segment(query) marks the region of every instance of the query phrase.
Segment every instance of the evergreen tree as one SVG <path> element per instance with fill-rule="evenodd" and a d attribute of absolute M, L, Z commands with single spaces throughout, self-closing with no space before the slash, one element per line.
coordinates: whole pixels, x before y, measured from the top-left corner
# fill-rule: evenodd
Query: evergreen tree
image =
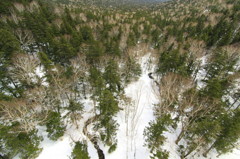
<path fill-rule="evenodd" d="M 218 98 L 220 99 L 225 93 L 226 88 L 227 90 L 228 85 L 229 85 L 227 80 L 222 80 L 216 78 L 208 80 L 207 80 L 206 84 L 208 85 L 202 90 L 202 94 L 206 96 L 209 96 L 211 98 Z"/>
<path fill-rule="evenodd" d="M 138 64 L 134 58 L 128 57 L 127 61 L 126 61 L 123 69 L 123 73 L 120 75 L 124 78 L 124 82 L 127 84 L 133 80 L 134 80 L 134 81 L 138 79 L 141 74 L 142 73 L 140 64 Z"/>
<path fill-rule="evenodd" d="M 81 28 L 80 29 L 82 35 L 82 39 L 83 37 L 84 42 L 88 43 L 92 43 L 94 39 L 93 35 L 92 30 L 90 27 L 86 26 L 85 26 Z"/>
<path fill-rule="evenodd" d="M 161 158 L 167 159 L 169 155 L 169 153 L 161 148 L 161 145 L 163 145 L 165 141 L 165 138 L 163 134 L 164 131 L 167 131 L 167 127 L 173 123 L 172 119 L 171 119 L 170 115 L 165 115 L 161 117 L 158 117 L 156 121 L 152 121 L 150 122 L 148 127 L 144 130 L 144 134 L 146 145 L 149 148 L 152 155 L 151 158 L 154 159 L 163 159 Z"/>
<path fill-rule="evenodd" d="M 74 48 L 73 48 L 69 42 L 62 37 L 59 42 L 56 43 L 55 48 L 55 53 L 56 55 L 54 57 L 55 61 L 59 63 L 68 63 L 69 61 L 69 59 L 73 58 L 77 53 Z"/>
<path fill-rule="evenodd" d="M 94 64 L 98 63 L 100 59 L 103 54 L 103 48 L 101 44 L 99 43 L 101 42 L 94 41 L 93 43 L 92 41 L 90 48 L 89 46 L 89 50 L 87 54 L 87 59 L 90 64 Z"/>
<path fill-rule="evenodd" d="M 185 54 L 181 55 L 177 49 L 175 50 L 171 50 L 171 48 L 168 49 L 171 51 L 168 51 L 161 53 L 159 60 L 159 62 L 157 72 L 164 75 L 165 74 L 169 72 L 173 72 L 178 73 L 182 75 L 190 75 L 191 73 L 191 72 L 188 67 L 187 60 L 187 58 Z"/>
<path fill-rule="evenodd" d="M 120 56 L 120 52 L 119 45 L 116 41 L 115 43 L 115 40 L 111 39 L 110 41 L 111 42 L 107 44 L 106 49 L 106 53 L 110 54 L 108 55 L 116 56 Z"/>
<path fill-rule="evenodd" d="M 88 154 L 87 145 L 83 143 L 79 142 L 76 142 L 73 150 L 71 156 L 72 159 L 90 159 L 89 155 Z"/>
<path fill-rule="evenodd" d="M 215 147 L 219 154 L 223 154 L 229 152 L 234 148 L 235 148 L 235 143 L 236 145 L 240 136 L 239 131 L 240 133 L 240 109 L 236 109 L 233 113 L 233 115 L 227 114 L 225 115 L 221 124 L 222 128 L 222 130 L 216 141 L 213 146 Z"/>
<path fill-rule="evenodd" d="M 135 46 L 137 43 L 136 37 L 135 37 L 134 33 L 130 32 L 127 40 L 127 45 L 128 47 Z"/>
<path fill-rule="evenodd" d="M 12 33 L 7 30 L 3 29 L 0 29 L 0 97 L 3 98 L 7 99 L 11 98 L 8 96 L 20 97 L 23 91 L 23 87 L 19 84 L 16 83 L 14 79 L 12 79 L 8 72 L 8 68 L 11 64 L 11 60 L 14 56 L 14 54 L 18 53 L 20 50 L 20 45 L 16 38 Z M 14 87 L 10 86 L 11 83 Z"/>
<path fill-rule="evenodd" d="M 83 111 L 83 104 L 75 100 L 71 99 L 69 100 L 69 104 L 67 108 L 68 112 L 69 111 L 67 114 L 67 115 L 70 115 L 70 119 L 74 122 L 72 123 L 76 123 L 78 129 L 78 122 L 77 124 L 78 119 L 77 116 L 80 116 Z"/>
<path fill-rule="evenodd" d="M 102 76 L 102 73 L 95 67 L 91 67 L 90 69 L 90 73 L 89 80 L 93 90 L 93 96 L 97 96 L 99 97 L 102 93 L 102 92 L 105 87 L 105 82 Z"/>
<path fill-rule="evenodd" d="M 187 142 L 187 146 L 186 149 L 182 152 L 182 157 L 184 158 L 188 156 L 195 150 L 199 148 L 203 148 L 206 147 L 214 141 L 221 130 L 221 126 L 219 120 L 206 118 L 205 119 L 201 119 L 193 123 L 190 129 L 188 130 L 186 138 Z"/>
<path fill-rule="evenodd" d="M 41 151 L 41 149 L 39 147 L 41 141 L 43 140 L 42 137 L 38 136 L 37 134 L 37 130 L 34 130 L 28 133 L 24 132 L 17 132 L 19 124 L 20 123 L 12 123 L 12 125 L 11 126 L 7 126 L 0 124 L 0 150 L 1 154 L 5 156 L 7 158 L 13 158 L 17 156 L 23 159 L 36 158 L 39 154 Z"/>
<path fill-rule="evenodd" d="M 75 31 L 73 31 L 71 39 L 70 38 L 70 43 L 71 43 L 73 47 L 76 51 L 77 53 L 80 49 L 80 47 L 83 41 L 82 35 Z"/>
<path fill-rule="evenodd" d="M 47 71 L 51 69 L 53 65 L 53 63 L 44 52 L 40 52 L 39 51 L 38 56 L 41 62 L 42 65 L 43 63 L 43 65 Z"/>
<path fill-rule="evenodd" d="M 106 82 L 109 86 L 108 85 L 109 90 L 111 90 L 113 92 L 117 92 L 121 91 L 121 82 L 120 77 L 118 72 L 118 68 L 117 64 L 114 60 L 110 60 L 107 65 L 105 69 L 105 71 L 103 75 L 104 78 Z"/>
<path fill-rule="evenodd" d="M 55 112 L 50 112 L 48 116 L 48 119 L 46 123 L 47 130 L 46 130 L 48 133 L 48 137 L 52 140 L 56 140 L 62 136 L 63 136 L 65 131 L 65 127 L 62 122 L 61 115 L 59 113 Z"/>
<path fill-rule="evenodd" d="M 205 80 L 208 79 L 220 77 L 221 78 L 225 78 L 228 74 L 230 72 L 234 71 L 234 67 L 239 59 L 238 55 L 234 54 L 231 56 L 229 56 L 227 52 L 220 49 L 218 49 L 214 51 L 212 56 L 210 60 L 211 60 L 205 67 L 205 68 L 207 71 L 205 78 Z"/>
<path fill-rule="evenodd" d="M 15 53 L 19 51 L 20 50 L 20 46 L 19 42 L 18 42 L 16 37 L 10 32 L 9 31 L 4 29 L 0 29 L 0 51 L 1 59 L 1 64 L 3 64 L 2 62 L 3 62 L 10 59 L 13 55 Z"/>
<path fill-rule="evenodd" d="M 114 97 L 112 93 L 107 89 L 105 89 L 100 97 L 99 102 L 99 107 L 100 115 L 99 119 L 100 121 L 98 127 L 103 128 L 104 128 L 104 130 L 101 134 L 101 138 L 103 142 L 109 146 L 111 146 L 109 150 L 110 152 L 114 149 L 113 148 L 112 146 L 116 147 L 116 136 L 117 126 L 118 126 L 116 122 L 113 118 L 120 109 L 119 110 L 118 102 Z"/>
<path fill-rule="evenodd" d="M 101 97 L 100 95 L 100 101 L 99 106 L 100 114 L 106 116 L 111 116 L 111 117 L 116 114 L 119 110 L 118 103 L 117 101 L 114 97 L 112 93 L 107 89 L 105 89 L 105 91 L 104 89 Z"/>

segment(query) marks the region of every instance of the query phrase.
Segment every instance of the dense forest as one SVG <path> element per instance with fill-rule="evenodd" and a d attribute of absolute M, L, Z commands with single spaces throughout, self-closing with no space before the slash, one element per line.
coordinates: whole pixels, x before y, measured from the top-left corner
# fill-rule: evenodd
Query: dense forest
<path fill-rule="evenodd" d="M 19 158 L 24 159 L 38 158 L 43 149 L 41 145 L 43 138 L 39 132 L 39 127 L 44 127 L 49 139 L 53 141 L 58 141 L 73 127 L 82 132 L 85 137 L 81 140 L 73 140 L 74 145 L 71 154 L 72 159 L 89 159 L 88 142 L 92 143 L 97 151 L 99 159 L 103 159 L 104 155 L 101 146 L 107 147 L 109 155 L 118 149 L 119 138 L 117 136 L 119 129 L 117 115 L 122 112 L 127 112 L 134 103 L 126 94 L 125 88 L 130 84 L 138 80 L 144 71 L 138 59 L 144 56 L 147 52 L 151 53 L 153 69 L 149 76 L 154 82 L 158 103 L 153 105 L 154 119 L 144 128 L 143 137 L 151 159 L 168 159 L 170 155 L 169 151 L 163 147 L 167 139 L 166 132 L 178 132 L 175 142 L 178 148 L 177 153 L 181 159 L 197 157 L 206 157 L 213 151 L 219 156 L 230 152 L 239 147 L 240 129 L 240 0 L 184 0 L 150 3 L 143 5 L 136 4 L 120 5 L 116 7 L 107 7 L 91 1 L 84 2 L 61 0 L 57 1 L 35 0 L 0 0 L 0 7 L 0 159 L 7 159 Z M 93 105 L 90 110 L 88 104 L 89 100 Z M 105 3 L 109 1 L 100 1 Z"/>

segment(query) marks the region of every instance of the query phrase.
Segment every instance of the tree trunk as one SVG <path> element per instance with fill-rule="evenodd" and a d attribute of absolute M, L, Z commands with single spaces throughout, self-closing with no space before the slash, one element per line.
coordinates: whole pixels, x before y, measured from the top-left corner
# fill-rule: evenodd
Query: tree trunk
<path fill-rule="evenodd" d="M 185 154 L 183 158 L 185 158 L 193 152 L 196 148 L 197 147 L 193 148 L 190 150 L 189 150 L 187 154 Z"/>
<path fill-rule="evenodd" d="M 177 145 L 179 142 L 182 138 L 184 134 L 184 132 L 185 132 L 183 128 L 182 128 L 181 132 L 178 137 L 176 141 L 175 142 Z"/>
<path fill-rule="evenodd" d="M 82 77 L 82 82 L 81 80 L 83 87 L 83 94 L 85 99 L 87 99 L 86 96 L 86 87 L 83 79 Z"/>
<path fill-rule="evenodd" d="M 237 97 L 228 109 L 229 110 L 232 108 L 239 99 Z"/>
<path fill-rule="evenodd" d="M 204 157 L 207 157 L 207 155 L 211 150 L 214 146 L 215 142 L 210 146 L 211 147 L 207 149 L 209 150 L 206 150 L 203 154 Z"/>
<path fill-rule="evenodd" d="M 236 108 L 237 110 L 240 106 L 240 103 Z"/>

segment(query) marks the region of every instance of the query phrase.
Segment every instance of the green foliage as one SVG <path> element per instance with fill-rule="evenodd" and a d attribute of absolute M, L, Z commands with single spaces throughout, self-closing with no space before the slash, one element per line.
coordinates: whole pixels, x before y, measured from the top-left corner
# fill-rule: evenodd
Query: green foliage
<path fill-rule="evenodd" d="M 92 13 L 92 12 L 88 11 L 86 14 L 87 19 L 90 20 L 94 20 L 98 17 L 96 16 Z"/>
<path fill-rule="evenodd" d="M 153 46 L 157 48 L 160 46 L 161 40 L 161 34 L 160 30 L 155 29 L 155 31 L 154 29 L 151 33 Z"/>
<path fill-rule="evenodd" d="M 137 22 L 135 25 L 134 24 L 132 30 L 133 30 L 135 37 L 136 35 L 136 40 L 139 40 L 140 36 L 140 33 L 138 29 L 139 25 Z"/>
<path fill-rule="evenodd" d="M 90 159 L 87 149 L 87 145 L 81 142 L 76 142 L 73 150 L 71 156 L 72 159 Z"/>
<path fill-rule="evenodd" d="M 64 11 L 64 15 L 63 19 L 66 20 L 66 24 L 67 23 L 72 27 L 76 26 L 75 25 L 74 19 L 72 17 L 70 11 L 68 7 L 65 7 Z"/>
<path fill-rule="evenodd" d="M 156 151 L 158 152 L 151 154 L 154 155 L 149 157 L 152 159 L 168 159 L 169 157 L 169 152 L 165 150 L 160 150 L 162 151 Z"/>
<path fill-rule="evenodd" d="M 46 19 L 48 23 L 49 21 L 49 23 L 53 22 L 53 21 L 57 16 L 52 8 L 54 6 L 50 3 L 48 3 L 48 4 L 41 1 L 38 2 L 38 3 L 40 7 L 39 10 L 40 15 Z"/>
<path fill-rule="evenodd" d="M 90 64 L 94 64 L 99 62 L 100 59 L 103 54 L 103 48 L 100 42 L 94 41 L 93 43 L 92 41 L 90 48 L 89 46 L 89 50 L 87 54 L 87 59 Z"/>
<path fill-rule="evenodd" d="M 123 70 L 123 71 L 122 75 L 121 75 L 124 80 L 125 83 L 129 83 L 129 82 L 137 80 L 140 76 L 142 72 L 140 64 L 138 64 L 134 58 L 130 58 L 130 56 L 125 63 Z"/>
<path fill-rule="evenodd" d="M 75 50 L 78 52 L 80 49 L 79 49 L 83 41 L 83 38 L 81 34 L 75 31 L 73 31 L 72 35 L 72 39 L 71 37 L 70 42 Z"/>
<path fill-rule="evenodd" d="M 213 142 L 214 142 L 222 128 L 221 129 L 220 121 L 211 117 L 205 117 L 201 119 L 200 119 L 195 122 L 192 123 L 190 128 L 187 132 L 185 136 L 185 140 L 187 143 L 186 147 L 184 149 L 184 146 L 181 146 L 179 150 L 181 154 L 181 156 L 185 158 L 195 150 L 200 147 L 206 147 Z"/>
<path fill-rule="evenodd" d="M 102 91 L 105 87 L 105 82 L 102 76 L 102 73 L 95 67 L 91 67 L 90 69 L 90 73 L 89 80 L 91 85 L 93 89 L 93 96 L 100 96 L 102 93 Z"/>
<path fill-rule="evenodd" d="M 12 57 L 13 53 L 14 53 L 20 50 L 20 45 L 15 36 L 10 32 L 6 30 L 2 29 L 0 29 L 0 51 L 2 58 L 8 59 Z"/>
<path fill-rule="evenodd" d="M 48 133 L 48 137 L 52 140 L 56 140 L 62 136 L 63 136 L 65 131 L 65 127 L 61 120 L 61 115 L 59 113 L 55 112 L 50 112 L 48 116 L 48 119 L 46 123 L 47 130 L 46 130 Z"/>
<path fill-rule="evenodd" d="M 214 146 L 218 152 L 219 154 L 223 154 L 229 152 L 234 148 L 236 143 L 237 143 L 240 136 L 239 131 L 240 133 L 240 110 L 238 109 L 234 111 L 233 115 L 225 114 L 225 115 L 221 124 L 222 130 L 215 143 Z"/>
<path fill-rule="evenodd" d="M 100 114 L 104 116 L 111 116 L 111 117 L 117 113 L 119 111 L 118 102 L 115 98 L 110 90 L 106 89 L 105 89 L 100 97 L 99 102 L 100 102 L 99 105 Z"/>
<path fill-rule="evenodd" d="M 53 56 L 55 61 L 62 63 L 68 63 L 70 59 L 76 56 L 77 54 L 76 50 L 73 47 L 66 39 L 62 38 L 61 37 L 60 41 L 55 41 L 54 48 L 54 56 Z"/>
<path fill-rule="evenodd" d="M 205 67 L 205 68 L 207 71 L 205 78 L 205 79 L 202 81 L 206 83 L 206 86 L 202 91 L 203 94 L 210 97 L 211 98 L 219 98 L 219 99 L 225 94 L 227 89 L 229 88 L 230 83 L 229 79 L 228 81 L 229 72 L 234 72 L 235 70 L 235 68 L 234 67 L 239 59 L 238 55 L 236 54 L 232 54 L 230 57 L 227 52 L 220 50 L 215 50 L 212 55 L 211 60 Z"/>
<path fill-rule="evenodd" d="M 118 102 L 113 95 L 108 89 L 105 89 L 99 99 L 99 104 L 98 108 L 100 112 L 99 123 L 97 126 L 99 128 L 104 128 L 101 132 L 101 137 L 102 141 L 110 147 L 109 151 L 112 152 L 114 149 L 114 144 L 116 144 L 116 133 L 118 125 L 116 121 L 113 118 L 118 111 L 120 110 L 118 106 Z"/>
<path fill-rule="evenodd" d="M 213 79 L 207 80 L 207 83 L 206 81 L 207 86 L 203 89 L 201 93 L 206 96 L 209 96 L 211 98 L 218 98 L 220 99 L 225 93 L 225 91 L 228 85 L 228 81 L 226 80 L 222 80 L 215 78 Z"/>
<path fill-rule="evenodd" d="M 42 14 L 44 13 L 43 12 L 39 12 L 36 10 L 37 11 L 30 13 L 32 12 L 24 12 L 23 19 L 23 23 L 26 27 L 28 29 L 32 32 L 34 38 L 39 49 L 40 47 L 41 49 L 41 50 L 47 53 L 48 53 L 49 49 L 49 46 L 46 44 L 49 43 L 53 39 L 53 35 L 50 31 L 50 27 L 48 27 L 48 20 L 46 16 Z M 49 10 L 51 10 L 50 8 Z"/>
<path fill-rule="evenodd" d="M 8 101 L 12 99 L 13 97 L 9 95 L 7 95 L 2 92 L 0 92 L 0 100 Z"/>
<path fill-rule="evenodd" d="M 108 153 L 111 153 L 115 151 L 117 147 L 117 146 L 116 142 L 115 144 L 111 145 L 108 150 Z"/>
<path fill-rule="evenodd" d="M 227 52 L 220 49 L 218 49 L 214 51 L 212 55 L 211 60 L 205 67 L 205 68 L 207 71 L 206 77 L 204 77 L 209 79 L 219 77 L 223 78 L 227 76 L 226 75 L 230 72 L 234 71 L 234 67 L 239 59 L 239 56 L 236 54 L 232 54 L 230 57 Z"/>
<path fill-rule="evenodd" d="M 161 50 L 157 71 L 162 77 L 170 72 L 190 77 L 195 69 L 195 59 L 199 57 L 197 50 L 195 53 L 195 43 L 199 43 L 207 53 L 212 53 L 212 48 L 234 44 L 230 48 L 238 48 L 237 44 L 240 40 L 240 33 L 238 28 L 240 13 L 240 3 L 235 0 L 227 0 L 226 4 L 232 4 L 233 8 L 214 3 L 217 1 L 211 0 L 206 6 L 207 14 L 199 10 L 200 2 L 194 4 L 190 1 L 168 2 L 161 5 L 142 6 L 136 7 L 107 8 L 89 7 L 82 5 L 75 7 L 64 7 L 60 5 L 57 10 L 49 1 L 37 1 L 37 7 L 28 4 L 33 0 L 0 0 L 0 100 L 10 100 L 14 98 L 24 97 L 25 93 L 31 90 L 25 86 L 23 82 L 17 80 L 11 71 L 12 65 L 11 61 L 16 53 L 24 51 L 28 54 L 34 55 L 38 52 L 38 57 L 45 70 L 49 83 L 50 93 L 56 91 L 53 83 L 55 72 L 54 68 L 59 66 L 64 70 L 58 77 L 60 81 L 66 80 L 70 82 L 74 72 L 70 62 L 80 53 L 86 57 L 90 71 L 86 73 L 87 77 L 81 77 L 78 82 L 68 88 L 70 94 L 75 93 L 81 84 L 91 85 L 90 92 L 92 98 L 97 105 L 98 125 L 102 141 L 109 146 L 109 154 L 117 148 L 116 135 L 118 124 L 113 118 L 119 111 L 118 102 L 119 94 L 123 93 L 123 82 L 127 83 L 138 78 L 141 73 L 141 68 L 134 57 L 124 57 L 128 47 L 136 46 L 138 41 L 144 42 L 156 49 Z M 183 155 L 193 152 L 199 145 L 198 141 L 204 141 L 200 146 L 209 146 L 212 142 L 219 153 L 228 153 L 239 138 L 239 123 L 234 121 L 239 121 L 239 114 L 236 110 L 233 114 L 224 112 L 227 104 L 222 102 L 222 97 L 231 91 L 230 84 L 234 82 L 237 70 L 235 66 L 239 58 L 239 54 L 230 54 L 216 48 L 205 67 L 207 74 L 203 81 L 206 85 L 200 91 L 195 103 L 203 103 L 199 100 L 208 99 L 205 104 L 210 108 L 216 103 L 220 103 L 216 109 L 205 114 L 201 112 L 194 113 L 194 118 L 187 128 L 184 137 L 187 142 L 186 148 L 182 147 Z M 33 158 L 41 151 L 38 147 L 40 139 L 35 132 L 15 134 L 16 127 L 1 127 L 0 138 L 0 151 L 11 158 L 19 154 L 24 158 Z M 168 152 L 161 148 L 165 140 L 163 133 L 172 122 L 170 115 L 163 115 L 150 123 L 145 130 L 146 144 L 151 151 L 151 158 L 168 158 Z M 55 141 L 64 134 L 65 127 L 62 122 L 63 118 L 58 108 L 58 112 L 50 112 L 46 125 L 49 138 Z M 84 106 L 79 101 L 71 99 L 65 108 L 71 116 L 82 112 Z M 72 158 L 89 158 L 85 144 L 77 142 L 72 153 Z M 24 11 L 19 12 L 19 8 L 13 8 L 15 2 L 24 4 Z M 21 37 L 28 42 L 26 49 L 20 46 Z M 60 106 L 60 101 L 55 99 L 51 104 Z M 75 4 L 80 2 L 69 2 L 65 0 L 60 1 L 69 4 Z M 104 69 L 103 65 L 104 57 L 108 63 Z M 187 117 L 192 112 L 187 112 L 183 117 Z M 127 48 L 120 50 L 123 46 L 126 42 Z M 209 15 L 214 14 L 214 21 Z M 95 4 L 106 3 L 94 1 Z M 122 72 L 120 77 L 119 64 Z M 176 124 L 181 117 L 177 117 Z M 172 44 L 168 49 L 163 49 Z M 193 38 L 194 44 L 190 44 Z M 121 64 L 115 60 L 121 60 Z M 57 14 L 58 10 L 63 12 Z"/>
<path fill-rule="evenodd" d="M 181 54 L 180 55 L 179 50 L 171 50 L 171 47 L 169 51 L 166 51 L 160 54 L 159 62 L 157 72 L 164 75 L 165 74 L 168 72 L 173 72 L 178 73 L 182 75 L 190 75 L 191 73 L 190 66 L 187 62 L 187 55 L 185 54 Z"/>
<path fill-rule="evenodd" d="M 146 145 L 150 150 L 153 155 L 152 158 L 158 158 L 160 159 L 161 157 L 166 158 L 168 157 L 168 153 L 165 151 L 161 149 L 161 145 L 163 145 L 165 140 L 165 136 L 164 138 L 163 133 L 165 131 L 167 131 L 167 127 L 174 123 L 173 122 L 170 116 L 171 115 L 164 115 L 164 116 L 157 118 L 157 120 L 156 121 L 152 121 L 150 122 L 148 127 L 144 130 L 144 135 L 146 139 L 145 138 Z"/>
<path fill-rule="evenodd" d="M 5 0 L 1 1 L 0 2 L 0 14 L 10 15 L 11 13 L 10 8 L 13 8 L 13 3 L 16 2 L 26 4 L 32 1 L 33 0 L 8 0 L 4 1 Z"/>
<path fill-rule="evenodd" d="M 215 25 L 209 33 L 207 41 L 207 46 L 211 46 L 216 45 L 221 46 L 228 45 L 231 41 L 231 37 L 233 34 L 233 29 L 232 25 L 223 18 L 217 23 L 219 24 Z"/>
<path fill-rule="evenodd" d="M 44 52 L 40 52 L 39 51 L 38 56 L 41 62 L 45 68 L 47 70 L 51 69 L 53 64 L 53 63 Z"/>
<path fill-rule="evenodd" d="M 71 113 L 78 112 L 82 112 L 83 110 L 83 104 L 74 100 L 70 100 L 69 102 L 69 106 L 67 108 Z"/>
<path fill-rule="evenodd" d="M 19 155 L 20 158 L 25 159 L 33 159 L 37 157 L 41 151 L 41 150 L 39 147 L 40 142 L 43 140 L 42 137 L 39 137 L 36 130 L 34 130 L 28 133 L 24 132 L 16 132 L 18 124 L 14 124 L 16 125 L 8 126 L 0 125 L 0 145 L 2 145 L 3 147 L 0 146 L 0 152 L 8 158 L 12 159 L 18 155 Z"/>
<path fill-rule="evenodd" d="M 234 5 L 233 10 L 236 12 L 240 11 L 240 3 L 238 2 L 237 1 Z"/>
<path fill-rule="evenodd" d="M 114 117 L 110 116 L 104 115 L 106 116 L 101 116 L 100 118 L 100 122 L 98 126 L 99 128 L 103 128 L 103 129 L 100 134 L 101 136 L 101 140 L 108 146 L 110 146 L 109 151 L 109 152 L 113 152 L 114 151 L 114 147 L 118 145 L 115 144 L 117 144 L 116 137 L 117 133 L 116 132 L 118 128 L 118 124 L 117 123 L 113 118 Z"/>
<path fill-rule="evenodd" d="M 7 30 L 3 29 L 0 29 L 0 90 L 1 98 L 10 98 L 11 96 L 18 97 L 22 95 L 23 89 L 21 85 L 22 84 L 16 84 L 16 82 L 10 76 L 8 72 L 8 69 L 11 64 L 11 60 L 14 56 L 14 54 L 18 53 L 20 50 L 20 45 L 16 38 L 12 33 Z M 12 86 L 10 86 L 10 84 L 14 85 L 14 87 Z"/>
<path fill-rule="evenodd" d="M 105 69 L 105 71 L 103 75 L 104 78 L 106 82 L 106 84 L 110 85 L 108 87 L 109 91 L 110 90 L 113 92 L 117 92 L 121 91 L 121 81 L 118 71 L 118 67 L 117 63 L 113 60 L 110 60 L 107 65 Z"/>
<path fill-rule="evenodd" d="M 203 140 L 205 140 L 204 141 L 206 145 L 210 143 L 212 143 L 212 141 L 214 141 L 221 130 L 220 122 L 221 121 L 212 119 L 204 118 L 206 119 L 202 119 L 194 123 L 189 131 L 189 133 L 192 133 L 200 138 L 199 142 Z M 189 138 L 190 141 L 194 139 L 193 138 Z M 198 141 L 197 139 L 196 141 Z M 199 144 L 198 142 L 197 144 Z"/>
<path fill-rule="evenodd" d="M 10 14 L 9 8 L 12 7 L 12 3 L 9 1 L 0 1 L 0 14 Z"/>
<path fill-rule="evenodd" d="M 128 47 L 135 46 L 137 44 L 137 40 L 134 34 L 134 33 L 131 32 L 128 37 L 127 41 L 127 45 Z"/>
<path fill-rule="evenodd" d="M 80 31 L 81 31 L 82 37 L 84 41 L 88 43 L 92 43 L 94 40 L 92 30 L 90 27 L 86 26 L 82 27 Z"/>
<path fill-rule="evenodd" d="M 73 69 L 70 65 L 68 68 L 67 66 L 65 73 L 64 71 L 64 76 L 68 79 L 70 79 L 74 74 Z"/>
<path fill-rule="evenodd" d="M 121 50 L 120 52 L 119 45 L 116 41 L 115 43 L 113 39 L 112 40 L 111 38 L 110 43 L 107 44 L 106 49 L 106 53 L 110 55 L 116 56 L 120 56 Z"/>

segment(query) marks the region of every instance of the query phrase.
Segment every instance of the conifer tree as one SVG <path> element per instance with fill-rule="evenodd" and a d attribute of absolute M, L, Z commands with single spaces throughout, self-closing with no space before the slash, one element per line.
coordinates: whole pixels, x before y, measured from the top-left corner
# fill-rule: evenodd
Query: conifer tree
<path fill-rule="evenodd" d="M 109 90 L 111 90 L 113 92 L 117 92 L 121 91 L 121 82 L 120 78 L 117 64 L 114 60 L 110 60 L 107 65 L 105 69 L 105 71 L 103 75 L 103 76 L 106 82 L 109 86 L 108 85 Z"/>
<path fill-rule="evenodd" d="M 65 131 L 65 127 L 61 120 L 61 115 L 59 113 L 55 112 L 50 112 L 48 116 L 48 119 L 46 124 L 47 130 L 46 130 L 48 133 L 48 137 L 52 140 L 56 140 L 62 136 L 63 136 Z"/>
<path fill-rule="evenodd" d="M 219 154 L 223 154 L 229 152 L 234 148 L 235 148 L 235 143 L 236 145 L 240 136 L 239 131 L 240 133 L 240 109 L 236 109 L 233 113 L 233 115 L 226 114 L 224 118 L 222 124 L 221 122 L 222 130 L 220 133 L 220 134 L 216 140 L 215 144 L 214 142 L 214 147 L 215 147 Z"/>
<path fill-rule="evenodd" d="M 90 159 L 89 154 L 88 156 L 87 145 L 83 143 L 78 141 L 79 142 L 76 142 L 73 150 L 71 155 L 72 159 Z"/>
<path fill-rule="evenodd" d="M 166 138 L 164 137 L 163 132 L 166 131 L 167 131 L 167 127 L 172 124 L 173 121 L 172 120 L 170 116 L 171 115 L 165 115 L 161 117 L 158 117 L 156 121 L 152 121 L 150 122 L 148 127 L 144 130 L 144 134 L 146 145 L 149 148 L 152 155 L 151 158 L 154 159 L 163 159 L 161 158 L 167 159 L 169 155 L 169 151 L 168 153 L 167 151 L 162 149 L 161 146 L 162 145 L 164 144 Z"/>

